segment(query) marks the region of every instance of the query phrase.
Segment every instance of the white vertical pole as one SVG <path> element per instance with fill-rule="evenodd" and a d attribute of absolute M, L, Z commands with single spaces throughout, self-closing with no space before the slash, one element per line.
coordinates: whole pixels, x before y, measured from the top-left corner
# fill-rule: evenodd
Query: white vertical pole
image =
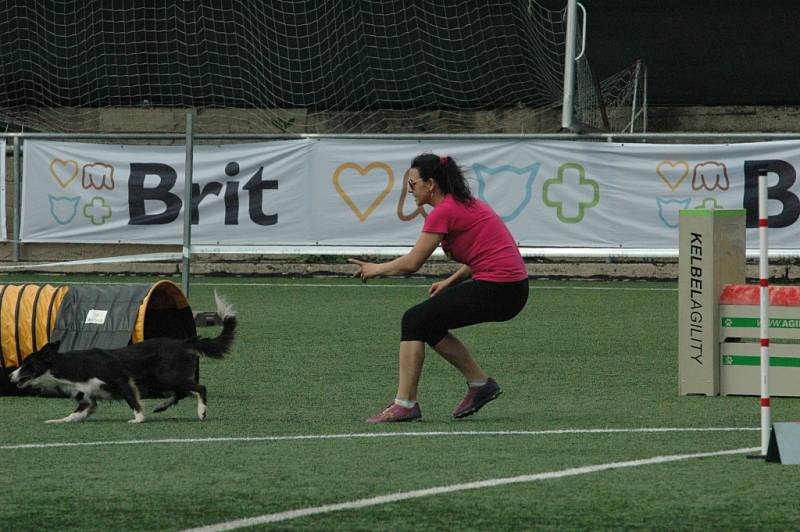
<path fill-rule="evenodd" d="M 12 233 L 13 237 L 12 246 L 12 262 L 18 262 L 20 255 L 20 228 L 21 206 L 21 184 L 22 180 L 21 169 L 21 148 L 20 137 L 17 133 L 13 138 L 13 164 L 12 168 L 13 176 L 13 219 Z M 5 152 L 2 156 L 5 157 Z"/>
<path fill-rule="evenodd" d="M 182 288 L 187 300 L 189 297 L 189 285 L 191 238 L 191 221 L 192 207 L 191 203 L 193 174 L 193 152 L 194 130 L 194 117 L 192 112 L 186 113 L 185 168 L 185 174 L 183 208 L 183 218 L 184 224 L 182 254 Z"/>
<path fill-rule="evenodd" d="M 642 93 L 643 99 L 642 105 L 643 117 L 643 125 L 641 133 L 647 133 L 647 69 L 646 64 L 642 63 L 643 67 L 642 75 L 643 77 L 643 89 Z"/>
<path fill-rule="evenodd" d="M 767 173 L 766 169 L 760 169 L 758 173 L 759 240 L 760 248 L 759 270 L 760 283 L 760 369 L 761 391 L 760 407 L 761 415 L 761 453 L 766 457 L 769 439 L 771 423 L 771 411 L 769 391 L 769 308 L 768 237 L 767 233 L 768 225 L 767 196 Z"/>
<path fill-rule="evenodd" d="M 641 70 L 641 61 L 637 61 L 634 73 L 634 86 L 631 107 L 631 117 L 629 133 L 635 133 L 635 123 L 637 111 L 636 106 L 639 88 L 639 78 Z"/>
<path fill-rule="evenodd" d="M 563 92 L 562 107 L 562 128 L 572 128 L 573 124 L 573 112 L 575 81 L 575 61 L 577 26 L 577 0 L 568 0 L 567 11 L 566 31 Z"/>

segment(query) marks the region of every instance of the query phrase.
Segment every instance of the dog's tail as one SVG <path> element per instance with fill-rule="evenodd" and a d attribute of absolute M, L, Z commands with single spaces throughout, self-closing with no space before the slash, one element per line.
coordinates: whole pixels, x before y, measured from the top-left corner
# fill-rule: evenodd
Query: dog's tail
<path fill-rule="evenodd" d="M 196 349 L 199 353 L 212 358 L 223 358 L 228 351 L 234 339 L 234 335 L 237 324 L 237 318 L 233 306 L 225 301 L 215 290 L 216 311 L 222 320 L 223 329 L 217 337 L 211 338 L 197 337 L 192 340 L 192 348 Z"/>

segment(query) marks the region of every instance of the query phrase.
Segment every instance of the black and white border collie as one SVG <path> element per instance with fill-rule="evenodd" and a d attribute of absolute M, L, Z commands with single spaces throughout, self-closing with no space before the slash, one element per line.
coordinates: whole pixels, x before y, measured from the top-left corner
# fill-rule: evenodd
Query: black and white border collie
<path fill-rule="evenodd" d="M 10 374 L 10 380 L 21 388 L 32 387 L 39 389 L 59 391 L 72 397 L 77 403 L 77 409 L 66 417 L 47 421 L 47 423 L 74 422 L 83 421 L 96 410 L 98 400 L 125 400 L 133 411 L 134 417 L 129 423 L 140 423 L 144 421 L 140 396 L 140 387 L 155 395 L 166 396 L 167 400 L 155 408 L 153 412 L 162 412 L 191 393 L 197 397 L 197 414 L 201 421 L 207 417 L 207 399 L 206 388 L 195 380 L 196 354 L 218 359 L 223 358 L 233 342 L 237 321 L 233 308 L 215 293 L 217 313 L 222 319 L 223 330 L 216 338 L 195 337 L 186 339 L 153 338 L 118 349 L 108 350 L 96 348 L 58 354 L 58 343 L 49 343 L 40 350 L 27 356 L 19 368 Z"/>

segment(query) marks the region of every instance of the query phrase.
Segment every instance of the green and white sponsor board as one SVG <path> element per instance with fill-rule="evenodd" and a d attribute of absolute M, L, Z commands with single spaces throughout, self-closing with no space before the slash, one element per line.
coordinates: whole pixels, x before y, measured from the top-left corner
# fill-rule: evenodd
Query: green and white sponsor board
<path fill-rule="evenodd" d="M 724 395 L 760 395 L 760 328 L 759 307 L 755 305 L 729 305 L 721 304 L 720 309 L 720 393 Z M 800 396 L 800 306 L 773 306 L 769 308 L 769 390 L 771 396 Z M 772 289 L 781 289 L 774 285 Z"/>

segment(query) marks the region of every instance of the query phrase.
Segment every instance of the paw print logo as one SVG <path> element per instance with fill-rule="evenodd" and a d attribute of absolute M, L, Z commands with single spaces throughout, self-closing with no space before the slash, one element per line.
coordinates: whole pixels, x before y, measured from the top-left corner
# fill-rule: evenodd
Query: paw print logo
<path fill-rule="evenodd" d="M 83 165 L 81 185 L 83 189 L 94 189 L 99 190 L 104 189 L 115 190 L 114 170 L 114 166 L 100 162 Z"/>
<path fill-rule="evenodd" d="M 113 212 L 109 204 L 101 197 L 96 196 L 83 206 L 83 216 L 90 220 L 93 225 L 101 225 L 105 224 L 107 220 L 111 218 Z"/>
<path fill-rule="evenodd" d="M 704 190 L 711 191 L 718 190 L 725 191 L 729 189 L 730 185 L 730 180 L 726 165 L 718 161 L 706 161 L 695 165 L 692 181 L 692 190 L 697 191 Z"/>
<path fill-rule="evenodd" d="M 723 326 L 728 327 L 732 327 L 733 323 L 732 319 L 730 318 L 725 318 L 723 321 Z"/>

